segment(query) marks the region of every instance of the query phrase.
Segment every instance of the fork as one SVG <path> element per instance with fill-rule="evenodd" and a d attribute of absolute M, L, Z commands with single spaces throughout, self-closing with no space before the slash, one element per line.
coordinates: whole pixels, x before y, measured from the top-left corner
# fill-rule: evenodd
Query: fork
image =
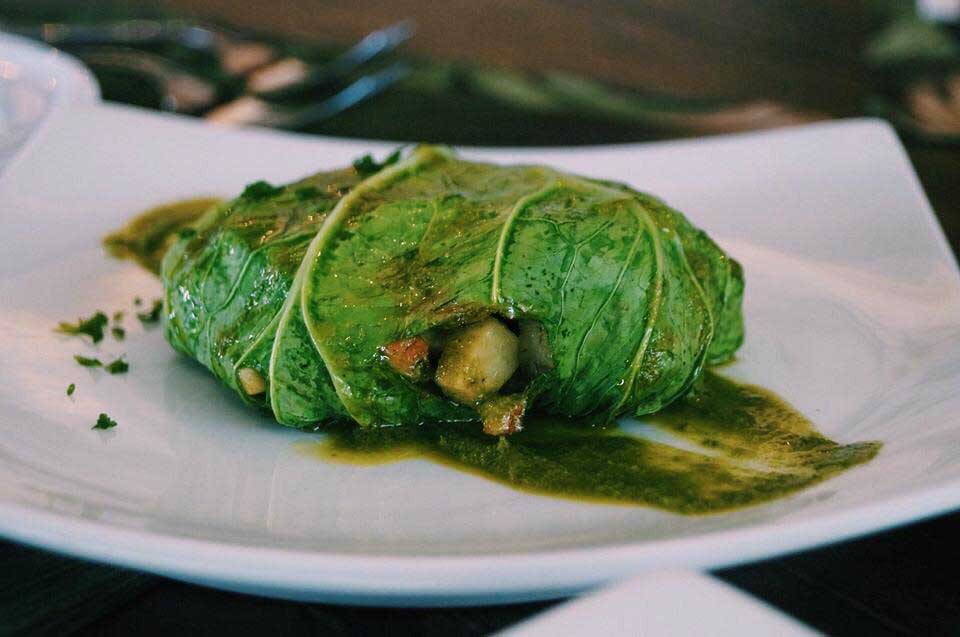
<path fill-rule="evenodd" d="M 284 58 L 255 71 L 247 77 L 246 91 L 266 100 L 282 100 L 328 89 L 342 81 L 360 67 L 392 51 L 411 37 L 416 32 L 413 20 L 404 20 L 368 34 L 347 51 L 322 65 L 311 65 L 298 58 Z"/>
<path fill-rule="evenodd" d="M 88 66 L 101 69 L 115 69 L 134 73 L 149 79 L 160 97 L 159 108 L 163 110 L 181 113 L 196 113 L 210 107 L 216 101 L 218 90 L 214 83 L 194 74 L 182 70 L 161 56 L 126 47 L 106 46 L 86 49 L 79 49 L 73 52 Z"/>
<path fill-rule="evenodd" d="M 274 103 L 248 95 L 216 108 L 204 116 L 207 121 L 222 125 L 253 125 L 294 130 L 301 129 L 326 120 L 380 93 L 409 75 L 410 67 L 405 63 L 397 62 L 381 70 L 365 75 L 329 97 L 319 102 L 300 107 L 292 107 Z"/>
<path fill-rule="evenodd" d="M 318 123 L 378 94 L 408 76 L 410 68 L 405 64 L 398 63 L 365 75 L 316 103 L 295 107 L 271 102 L 299 96 L 317 95 L 332 90 L 368 63 L 391 52 L 411 37 L 416 29 L 412 20 L 404 20 L 370 33 L 345 52 L 323 64 L 310 64 L 298 58 L 277 59 L 276 51 L 266 44 L 247 40 L 228 30 L 182 21 L 126 20 L 86 25 L 49 23 L 33 27 L 0 24 L 1 29 L 42 40 L 55 46 L 82 46 L 74 52 L 89 65 L 138 73 L 150 79 L 160 94 L 160 109 L 195 114 L 214 107 L 219 91 L 214 82 L 184 71 L 160 56 L 130 47 L 171 43 L 190 49 L 214 53 L 224 71 L 231 75 L 245 76 L 246 94 L 207 113 L 207 119 L 220 124 L 249 124 L 294 129 Z"/>

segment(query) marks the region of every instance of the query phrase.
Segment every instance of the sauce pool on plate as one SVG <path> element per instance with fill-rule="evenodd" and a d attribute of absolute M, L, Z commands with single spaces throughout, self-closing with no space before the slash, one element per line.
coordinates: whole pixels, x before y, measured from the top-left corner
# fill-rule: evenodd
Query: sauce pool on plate
<path fill-rule="evenodd" d="M 492 438 L 480 432 L 476 423 L 369 429 L 352 425 L 325 429 L 326 440 L 310 446 L 311 453 L 332 462 L 368 465 L 422 458 L 480 475 L 528 492 L 605 503 L 651 506 L 678 513 L 697 514 L 718 512 L 756 504 L 795 493 L 873 458 L 882 446 L 878 441 L 842 445 L 820 434 L 806 417 L 772 392 L 756 386 L 738 383 L 708 371 L 691 394 L 645 420 L 672 439 L 672 444 L 630 434 L 621 427 L 599 428 L 548 417 L 531 420 L 523 430 L 506 438 Z"/>

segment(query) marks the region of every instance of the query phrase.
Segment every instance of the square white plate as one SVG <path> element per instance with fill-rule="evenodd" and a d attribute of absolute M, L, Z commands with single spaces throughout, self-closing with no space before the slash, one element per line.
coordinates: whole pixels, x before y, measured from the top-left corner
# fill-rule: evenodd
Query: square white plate
<path fill-rule="evenodd" d="M 960 285 L 957 268 L 901 147 L 890 129 L 878 121 L 854 120 L 758 134 L 663 144 L 541 150 L 463 150 L 467 157 L 544 162 L 574 172 L 620 180 L 662 196 L 710 233 L 745 265 L 747 342 L 727 374 L 774 389 L 806 413 L 829 435 L 843 442 L 878 438 L 886 443 L 877 460 L 793 497 L 727 514 L 689 518 L 646 508 L 589 504 L 524 494 L 478 477 L 419 460 L 372 467 L 332 465 L 305 454 L 296 443 L 317 437 L 281 428 L 245 407 L 203 370 L 173 353 L 158 331 L 133 327 L 124 343 L 102 342 L 100 356 L 127 353 L 131 373 L 113 377 L 79 368 L 71 356 L 91 351 L 83 342 L 52 333 L 56 322 L 104 310 L 128 309 L 134 296 L 153 299 L 160 283 L 134 266 L 104 258 L 98 239 L 137 211 L 170 200 L 202 194 L 231 195 L 253 180 L 286 181 L 390 146 L 256 131 L 227 130 L 126 108 L 103 105 L 79 108 L 52 125 L 9 167 L 0 187 L 0 534 L 45 547 L 222 587 L 279 596 L 357 603 L 416 604 L 502 602 L 567 594 L 645 569 L 667 565 L 714 567 L 844 538 L 960 505 Z M 107 412 L 121 424 L 109 432 L 90 431 L 99 412 Z M 64 395 L 69 382 L 78 384 L 73 400 Z"/>

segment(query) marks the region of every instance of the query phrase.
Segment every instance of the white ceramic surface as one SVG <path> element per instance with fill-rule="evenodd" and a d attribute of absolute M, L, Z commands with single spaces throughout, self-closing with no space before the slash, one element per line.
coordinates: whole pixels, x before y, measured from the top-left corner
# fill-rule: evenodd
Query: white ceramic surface
<path fill-rule="evenodd" d="M 97 349 L 51 331 L 56 322 L 102 310 L 130 309 L 133 297 L 156 297 L 160 284 L 135 266 L 104 259 L 98 239 L 133 213 L 156 203 L 199 194 L 232 194 L 254 179 L 288 180 L 388 146 L 208 127 L 194 121 L 103 105 L 73 110 L 49 126 L 0 181 L 0 534 L 41 546 L 227 588 L 290 598 L 381 604 L 452 604 L 514 601 L 570 594 L 647 569 L 669 566 L 714 567 L 848 537 L 956 507 L 960 501 L 960 285 L 954 262 L 898 140 L 886 125 L 862 119 L 742 136 L 662 144 L 557 150 L 463 151 L 467 156 L 543 162 L 586 174 L 621 180 L 662 195 L 716 237 L 746 267 L 747 342 L 727 374 L 776 389 L 840 441 L 879 439 L 886 444 L 876 461 L 790 498 L 728 514 L 689 518 L 646 508 L 590 504 L 522 494 L 501 485 L 420 460 L 367 468 L 326 464 L 301 449 L 313 436 L 281 428 L 247 409 L 199 367 L 174 354 L 157 330 L 143 331 L 133 319 L 125 342 L 106 341 Z M 72 354 L 128 354 L 130 374 L 111 376 L 77 367 Z M 100 411 L 121 423 L 108 433 L 89 430 Z M 63 394 L 69 382 L 78 384 L 72 400 Z"/>
<path fill-rule="evenodd" d="M 76 104 L 91 104 L 99 99 L 99 89 L 91 73 L 74 58 L 40 43 L 24 38 L 0 32 L 0 170 L 41 125 L 62 110 Z"/>
<path fill-rule="evenodd" d="M 495 637 L 581 637 L 587 635 L 601 635 L 605 637 L 757 637 L 812 637 L 819 634 L 779 611 L 713 577 L 689 571 L 654 571 L 558 606 L 499 633 Z"/>

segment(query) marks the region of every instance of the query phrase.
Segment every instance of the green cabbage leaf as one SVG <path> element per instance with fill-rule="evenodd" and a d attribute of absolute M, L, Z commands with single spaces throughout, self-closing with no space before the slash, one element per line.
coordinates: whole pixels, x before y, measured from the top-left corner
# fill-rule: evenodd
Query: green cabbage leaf
<path fill-rule="evenodd" d="M 705 366 L 730 360 L 743 340 L 741 267 L 701 231 L 658 199 L 620 184 L 579 177 L 542 166 L 505 166 L 461 160 L 445 147 L 421 146 L 394 163 L 362 171 L 355 167 L 316 175 L 281 188 L 259 183 L 234 200 L 214 206 L 178 238 L 163 260 L 165 335 L 174 348 L 198 360 L 247 401 L 267 409 L 284 425 L 305 428 L 343 419 L 370 426 L 473 420 L 477 412 L 446 397 L 434 384 L 411 381 L 391 367 L 383 357 L 384 345 L 437 330 L 448 330 L 494 315 L 506 321 L 535 320 L 543 326 L 553 365 L 529 382 L 534 411 L 597 421 L 655 412 L 687 393 Z M 244 390 L 240 372 L 254 369 L 266 389 L 251 396 Z"/>

